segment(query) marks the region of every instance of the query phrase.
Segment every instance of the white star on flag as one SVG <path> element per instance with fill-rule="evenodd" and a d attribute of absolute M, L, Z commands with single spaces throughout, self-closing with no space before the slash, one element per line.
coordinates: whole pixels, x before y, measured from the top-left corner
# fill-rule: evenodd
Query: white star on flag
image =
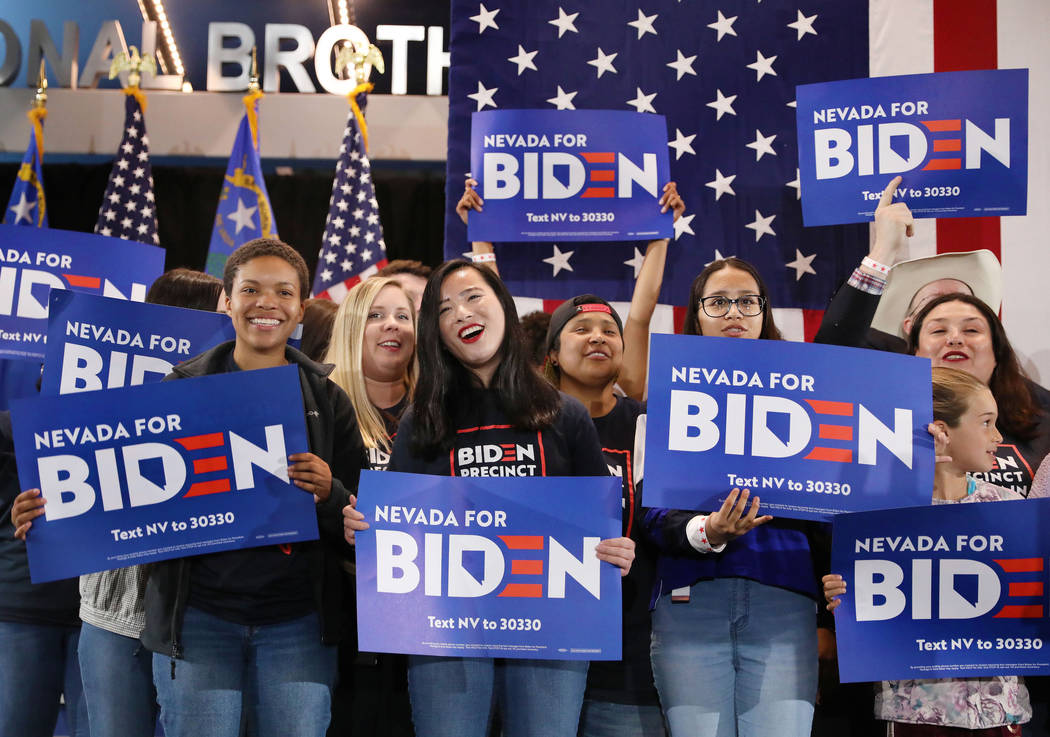
<path fill-rule="evenodd" d="M 634 279 L 638 279 L 644 260 L 644 256 L 638 248 L 634 246 L 634 254 L 632 258 L 624 262 L 624 264 L 633 267 Z"/>
<path fill-rule="evenodd" d="M 509 57 L 508 61 L 516 64 L 518 68 L 517 72 L 519 76 L 527 69 L 538 70 L 533 60 L 539 51 L 526 52 L 524 48 L 519 43 L 518 48 L 518 54 L 513 57 Z"/>
<path fill-rule="evenodd" d="M 816 271 L 811 265 L 817 254 L 815 253 L 804 257 L 800 250 L 795 249 L 796 257 L 794 261 L 789 262 L 784 266 L 796 269 L 796 282 L 800 280 L 802 275 L 806 273 L 816 275 Z"/>
<path fill-rule="evenodd" d="M 553 245 L 553 253 L 551 257 L 541 260 L 549 264 L 553 267 L 553 272 L 552 276 L 557 276 L 561 270 L 566 270 L 572 272 L 573 268 L 569 262 L 570 257 L 573 255 L 574 251 L 561 252 L 557 245 Z"/>
<path fill-rule="evenodd" d="M 764 137 L 760 130 L 756 129 L 756 137 L 754 142 L 745 145 L 750 148 L 756 151 L 756 161 L 760 160 L 764 154 L 776 155 L 776 153 L 772 148 L 771 144 L 776 137 L 776 134 Z"/>
<path fill-rule="evenodd" d="M 498 8 L 489 12 L 483 4 L 479 4 L 479 14 L 471 17 L 469 19 L 478 23 L 478 34 L 482 33 L 485 29 L 490 27 L 496 30 L 500 30 L 494 19 L 496 15 L 501 11 Z"/>
<path fill-rule="evenodd" d="M 733 107 L 733 102 L 737 99 L 737 95 L 724 96 L 720 89 L 716 89 L 716 100 L 706 104 L 706 106 L 714 108 L 717 112 L 716 120 L 720 120 L 723 114 L 730 114 L 735 116 L 736 113 Z"/>
<path fill-rule="evenodd" d="M 613 62 L 618 54 L 616 53 L 605 55 L 600 47 L 598 47 L 596 58 L 587 62 L 589 64 L 596 67 L 597 71 L 597 77 L 600 78 L 604 72 L 618 73 L 614 67 Z"/>
<path fill-rule="evenodd" d="M 738 16 L 733 16 L 728 18 L 724 16 L 721 10 L 717 10 L 717 21 L 707 25 L 707 27 L 716 30 L 718 34 L 717 41 L 721 41 L 724 35 L 730 35 L 737 36 L 736 32 L 733 28 L 733 23 L 737 20 Z"/>
<path fill-rule="evenodd" d="M 747 68 L 755 70 L 757 75 L 756 82 L 761 80 L 766 75 L 778 76 L 772 66 L 773 62 L 777 59 L 776 55 L 767 58 L 760 51 L 756 51 L 756 60 L 754 63 L 747 65 Z"/>
<path fill-rule="evenodd" d="M 493 99 L 493 95 L 499 89 L 495 87 L 487 89 L 479 80 L 477 93 L 467 95 L 468 98 L 473 99 L 477 102 L 477 111 L 481 111 L 486 105 L 494 107 L 497 107 Z"/>
<path fill-rule="evenodd" d="M 555 105 L 557 110 L 576 110 L 572 100 L 576 96 L 577 92 L 565 92 L 560 85 L 557 88 L 557 93 L 555 97 L 545 100 L 550 104 Z"/>
<path fill-rule="evenodd" d="M 796 176 L 794 180 L 787 182 L 785 186 L 794 188 L 796 191 L 796 200 L 800 200 L 800 181 L 799 170 L 800 169 L 796 168 Z"/>
<path fill-rule="evenodd" d="M 575 23 L 575 19 L 579 16 L 579 13 L 566 14 L 563 8 L 559 7 L 558 11 L 559 13 L 558 18 L 549 20 L 548 23 L 558 28 L 558 38 L 561 38 L 564 33 L 569 32 L 578 33 Z"/>
<path fill-rule="evenodd" d="M 685 136 L 680 129 L 676 128 L 676 137 L 674 141 L 669 141 L 668 146 L 676 150 L 676 161 L 682 157 L 683 153 L 696 154 L 692 146 L 692 141 L 696 138 L 696 134 Z"/>
<path fill-rule="evenodd" d="M 694 236 L 695 234 L 691 227 L 691 223 L 695 216 L 695 214 L 686 215 L 684 214 L 673 222 L 674 237 L 676 241 L 683 233 L 687 233 Z"/>
<path fill-rule="evenodd" d="M 723 176 L 718 168 L 716 168 L 714 181 L 706 183 L 705 186 L 715 189 L 715 196 L 716 202 L 725 193 L 735 196 L 735 192 L 731 185 L 736 175 Z"/>
<path fill-rule="evenodd" d="M 814 29 L 812 24 L 818 16 L 816 14 L 806 17 L 799 8 L 797 11 L 797 20 L 793 23 L 787 24 L 787 27 L 795 29 L 798 35 L 797 40 L 801 41 L 806 34 L 818 35 Z"/>
<path fill-rule="evenodd" d="M 715 262 L 718 261 L 724 260 L 726 257 L 721 254 L 718 248 L 716 248 L 714 254 L 714 258 L 710 261 L 705 263 L 704 266 L 705 268 Z"/>
<path fill-rule="evenodd" d="M 636 108 L 637 112 L 642 113 L 648 112 L 653 113 L 657 113 L 651 103 L 658 93 L 646 94 L 640 88 L 636 88 L 636 97 L 632 100 L 628 100 L 627 104 Z"/>
<path fill-rule="evenodd" d="M 654 14 L 650 16 L 646 16 L 641 9 L 638 9 L 638 18 L 626 24 L 637 29 L 638 37 L 636 38 L 641 39 L 645 34 L 650 33 L 654 35 L 658 35 L 653 25 L 658 15 Z"/>
<path fill-rule="evenodd" d="M 235 234 L 239 234 L 243 228 L 255 229 L 253 222 L 253 216 L 258 207 L 246 207 L 241 199 L 238 197 L 237 207 L 236 211 L 226 216 L 236 224 Z"/>
<path fill-rule="evenodd" d="M 692 65 L 696 59 L 697 55 L 687 57 L 682 54 L 681 50 L 677 50 L 677 57 L 675 61 L 665 64 L 677 72 L 677 80 L 680 80 L 685 74 L 696 75 Z"/>
<path fill-rule="evenodd" d="M 33 224 L 33 219 L 29 214 L 37 204 L 35 201 L 31 202 L 27 201 L 25 192 L 21 192 L 19 202 L 10 208 L 15 214 L 14 224 L 17 224 L 21 219 L 25 219 L 29 223 Z"/>
<path fill-rule="evenodd" d="M 770 225 L 777 215 L 763 217 L 760 211 L 756 209 L 755 214 L 755 220 L 744 226 L 755 231 L 755 242 L 757 243 L 763 235 L 767 235 L 775 236 L 776 234 Z"/>

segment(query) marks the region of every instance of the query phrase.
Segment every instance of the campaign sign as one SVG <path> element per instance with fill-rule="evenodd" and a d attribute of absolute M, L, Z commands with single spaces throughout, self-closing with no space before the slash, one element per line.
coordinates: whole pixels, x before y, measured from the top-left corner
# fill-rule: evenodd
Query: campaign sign
<path fill-rule="evenodd" d="M 893 76 L 797 86 L 797 121 L 803 217 L 806 227 L 869 221 L 887 184 L 898 174 L 904 179 L 893 200 L 906 203 L 916 218 L 1024 215 L 1027 209 L 1028 69 L 1013 69 Z"/>
<path fill-rule="evenodd" d="M 144 300 L 149 286 L 164 270 L 164 250 L 155 246 L 97 235 L 50 229 L 42 229 L 0 225 L 0 358 L 44 359 L 48 311 L 48 293 L 50 289 L 69 289 L 140 302 Z"/>
<path fill-rule="evenodd" d="M 928 503 L 933 481 L 933 440 L 926 428 L 932 420 L 931 370 L 929 360 L 884 352 L 784 341 L 655 334 L 651 335 L 644 498 L 646 506 L 711 511 L 718 509 L 733 487 L 747 488 L 760 497 L 762 510 L 775 516 L 823 521 L 837 513 Z"/>
<path fill-rule="evenodd" d="M 297 366 L 287 366 L 163 382 L 121 389 L 18 400 L 11 407 L 19 479 L 23 489 L 39 488 L 47 501 L 44 516 L 35 520 L 27 541 L 32 582 L 62 579 L 91 572 L 223 550 L 316 539 L 318 535 L 313 497 L 288 481 L 288 454 L 309 451 Z"/>
<path fill-rule="evenodd" d="M 450 656 L 601 660 L 618 660 L 621 656 L 621 589 L 619 568 L 598 560 L 593 551 L 599 540 L 621 536 L 621 492 L 619 479 L 611 477 L 558 477 L 498 478 L 443 477 L 393 472 L 363 471 L 357 504 L 372 527 L 356 535 L 358 638 L 361 651 Z"/>
<path fill-rule="evenodd" d="M 471 211 L 468 222 L 468 238 L 479 241 L 622 240 L 649 240 L 672 236 L 672 212 L 661 213 L 658 204 L 663 185 L 670 180 L 665 117 L 624 111 L 495 110 L 473 113 L 471 123 L 471 168 L 484 204 L 482 212 Z"/>
<path fill-rule="evenodd" d="M 842 682 L 908 679 L 988 677 L 998 675 L 1050 675 L 1050 622 L 1046 608 L 1050 549 L 1044 522 L 1050 514 L 1050 499 L 986 503 L 968 503 L 839 515 L 833 521 L 832 571 L 843 576 L 848 589 L 835 613 L 840 675 Z"/>
<path fill-rule="evenodd" d="M 93 295 L 53 289 L 50 294 L 49 319 L 41 393 L 50 396 L 157 382 L 170 373 L 173 366 L 223 342 L 234 340 L 236 336 L 230 318 L 227 314 L 153 304 L 128 302 Z"/>

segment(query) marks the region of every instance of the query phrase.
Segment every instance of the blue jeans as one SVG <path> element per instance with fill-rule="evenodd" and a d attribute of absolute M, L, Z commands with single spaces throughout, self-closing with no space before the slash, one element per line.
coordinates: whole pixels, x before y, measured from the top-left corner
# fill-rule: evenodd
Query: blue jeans
<path fill-rule="evenodd" d="M 587 699 L 584 703 L 581 718 L 578 737 L 667 737 L 662 713 L 660 707 L 655 705 L 638 705 L 624 704 Z"/>
<path fill-rule="evenodd" d="M 77 655 L 78 627 L 13 623 L 0 621 L 0 737 L 50 737 L 54 731 L 60 708 L 60 696 L 65 697 L 66 715 L 71 737 L 85 737 L 89 735 L 88 722 Z"/>
<path fill-rule="evenodd" d="M 79 652 L 88 716 L 94 737 L 153 737 L 157 714 L 156 692 L 153 684 L 152 655 L 137 639 L 110 632 L 85 622 L 82 627 L 79 643 Z"/>
<path fill-rule="evenodd" d="M 809 737 L 817 682 L 816 615 L 815 602 L 806 596 L 741 578 L 700 581 L 692 586 L 689 603 L 672 603 L 669 596 L 662 596 L 654 613 L 651 652 L 655 681 L 672 736 L 698 737 Z"/>
<path fill-rule="evenodd" d="M 161 721 L 166 737 L 238 737 L 241 729 L 243 703 L 255 737 L 324 737 L 330 720 L 331 694 L 337 667 L 336 648 L 322 645 L 319 617 L 315 614 L 275 625 L 245 626 L 224 620 L 191 607 L 186 611 L 182 632 L 183 657 L 176 661 L 174 676 L 169 656 L 153 654 L 153 671 L 161 713 Z"/>
<path fill-rule="evenodd" d="M 413 720 L 417 737 L 486 737 L 495 704 L 500 702 L 503 737 L 575 737 L 584 695 L 588 665 L 588 661 L 527 660 L 409 656 L 408 678 Z"/>

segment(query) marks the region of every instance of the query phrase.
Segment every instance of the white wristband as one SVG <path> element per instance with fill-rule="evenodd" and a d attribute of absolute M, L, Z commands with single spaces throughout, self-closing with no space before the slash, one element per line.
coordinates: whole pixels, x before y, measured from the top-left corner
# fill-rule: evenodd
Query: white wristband
<path fill-rule="evenodd" d="M 706 524 L 708 519 L 708 515 L 697 515 L 690 519 L 686 527 L 686 536 L 691 546 L 699 552 L 720 552 L 725 549 L 726 544 L 724 543 L 716 547 L 711 545 L 707 537 L 706 528 Z"/>
<path fill-rule="evenodd" d="M 888 273 L 891 267 L 876 261 L 868 256 L 865 256 L 862 260 L 861 265 L 879 273 L 884 275 Z"/>
<path fill-rule="evenodd" d="M 494 252 L 490 252 L 488 253 L 471 253 L 471 261 L 474 263 L 496 262 L 496 256 Z"/>

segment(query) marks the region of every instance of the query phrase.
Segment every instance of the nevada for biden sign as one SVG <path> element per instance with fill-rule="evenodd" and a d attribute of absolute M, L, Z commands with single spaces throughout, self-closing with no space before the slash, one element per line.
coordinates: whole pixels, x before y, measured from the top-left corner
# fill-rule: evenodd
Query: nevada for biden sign
<path fill-rule="evenodd" d="M 775 516 L 821 520 L 839 512 L 927 503 L 932 490 L 933 443 L 925 428 L 932 419 L 931 370 L 927 359 L 858 349 L 781 341 L 653 334 L 651 338 L 648 409 L 645 450 L 644 498 L 646 506 L 712 511 L 719 507 L 731 487 L 748 488 L 761 497 L 763 509 Z"/>

